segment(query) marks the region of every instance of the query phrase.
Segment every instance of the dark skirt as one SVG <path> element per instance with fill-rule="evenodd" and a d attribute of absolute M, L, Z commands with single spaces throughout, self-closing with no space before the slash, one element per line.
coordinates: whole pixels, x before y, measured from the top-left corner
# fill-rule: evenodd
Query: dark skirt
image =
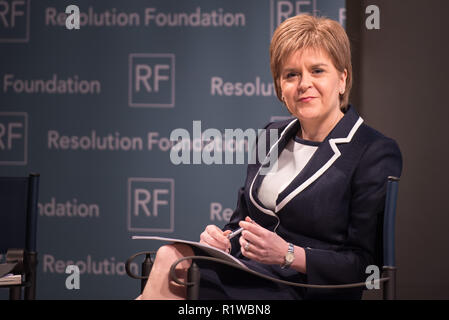
<path fill-rule="evenodd" d="M 247 272 L 218 263 L 204 260 L 196 260 L 195 262 L 200 269 L 200 281 L 199 300 L 223 300 L 221 299 L 242 300 L 300 300 L 304 298 L 305 292 L 304 288 L 286 285 L 265 279 Z M 271 277 L 288 281 L 300 283 L 306 283 L 305 275 L 291 269 L 283 269 L 276 265 L 268 265 L 259 263 L 240 256 L 238 259 L 251 269 L 255 271 Z M 207 256 L 201 249 L 193 248 L 195 255 Z"/>

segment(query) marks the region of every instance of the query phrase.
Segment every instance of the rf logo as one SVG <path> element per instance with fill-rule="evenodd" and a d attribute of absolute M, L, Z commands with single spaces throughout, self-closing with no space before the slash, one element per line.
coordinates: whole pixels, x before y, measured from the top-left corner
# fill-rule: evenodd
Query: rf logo
<path fill-rule="evenodd" d="M 164 178 L 128 178 L 128 231 L 135 232 L 174 232 L 174 179 Z"/>
<path fill-rule="evenodd" d="M 0 42 L 28 42 L 29 40 L 30 5 L 30 0 L 0 0 Z"/>
<path fill-rule="evenodd" d="M 175 54 L 130 54 L 129 59 L 129 107 L 174 107 L 175 103 Z"/>
<path fill-rule="evenodd" d="M 28 118 L 28 114 L 20 112 L 0 112 L 0 165 L 27 165 L 27 140 Z"/>
<path fill-rule="evenodd" d="M 318 9 L 317 4 L 318 0 L 270 0 L 271 22 L 270 38 L 274 31 L 278 25 L 290 17 L 300 14 L 309 14 L 314 16 L 318 15 L 322 12 L 328 12 L 334 10 L 338 11 L 338 20 L 342 26 L 345 22 L 346 17 L 345 16 L 345 2 L 341 0 L 337 1 L 320 2 L 320 9 Z M 341 8 L 329 8 L 326 6 L 338 6 Z"/>
<path fill-rule="evenodd" d="M 316 5 L 317 0 L 270 0 L 271 18 L 271 31 L 270 36 L 272 35 L 277 26 L 290 17 L 303 13 L 307 13 L 315 16 L 317 10 Z"/>

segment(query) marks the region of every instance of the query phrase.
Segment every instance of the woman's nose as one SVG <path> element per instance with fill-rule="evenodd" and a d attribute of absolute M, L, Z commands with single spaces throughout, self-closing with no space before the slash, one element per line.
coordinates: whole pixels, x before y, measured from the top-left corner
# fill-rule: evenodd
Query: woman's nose
<path fill-rule="evenodd" d="M 300 92 L 304 92 L 312 86 L 312 78 L 310 74 L 306 72 L 305 71 L 299 81 L 298 85 L 298 89 Z"/>

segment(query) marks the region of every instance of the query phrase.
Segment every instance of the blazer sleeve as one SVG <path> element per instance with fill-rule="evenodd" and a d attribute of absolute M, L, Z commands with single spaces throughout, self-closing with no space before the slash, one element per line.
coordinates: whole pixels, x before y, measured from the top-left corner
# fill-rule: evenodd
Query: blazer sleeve
<path fill-rule="evenodd" d="M 378 217 L 382 218 L 385 204 L 387 176 L 400 176 L 402 169 L 402 160 L 400 151 L 395 141 L 385 137 L 371 143 L 362 155 L 352 177 L 351 186 L 350 215 L 346 243 L 337 250 L 325 250 L 309 248 L 305 248 L 306 256 L 306 268 L 307 282 L 311 284 L 338 284 L 364 282 L 368 276 L 365 272 L 367 266 L 374 263 Z M 360 299 L 362 288 L 354 290 L 338 289 L 307 289 L 308 298 L 322 297 L 325 290 L 331 295 L 347 296 L 351 292 L 356 294 Z M 342 292 L 346 290 L 346 295 Z"/>

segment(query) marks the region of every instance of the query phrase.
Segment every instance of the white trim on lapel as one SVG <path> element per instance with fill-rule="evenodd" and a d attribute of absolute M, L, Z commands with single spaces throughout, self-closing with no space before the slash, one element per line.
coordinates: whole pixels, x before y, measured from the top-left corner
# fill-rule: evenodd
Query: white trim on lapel
<path fill-rule="evenodd" d="M 253 185 L 256 179 L 257 178 L 262 167 L 262 165 L 261 165 L 254 178 L 251 184 L 249 192 L 250 198 L 253 203 L 256 207 L 256 208 L 265 213 L 269 215 L 276 216 L 274 212 L 261 206 L 253 199 L 252 192 Z M 298 119 L 296 118 L 290 122 L 282 132 L 280 137 L 279 138 L 273 146 L 271 147 L 262 164 L 265 163 L 268 157 L 271 153 L 274 147 L 278 145 L 279 142 L 282 138 L 285 133 Z"/>
<path fill-rule="evenodd" d="M 334 154 L 325 165 L 324 165 L 309 178 L 282 200 L 275 208 L 274 212 L 278 212 L 292 199 L 306 188 L 322 175 L 341 155 L 341 153 L 335 144 L 349 143 L 352 139 L 355 133 L 363 122 L 363 120 L 360 116 L 358 120 L 355 124 L 346 138 L 339 138 L 329 139 L 329 143 L 331 147 L 334 152 Z"/>

